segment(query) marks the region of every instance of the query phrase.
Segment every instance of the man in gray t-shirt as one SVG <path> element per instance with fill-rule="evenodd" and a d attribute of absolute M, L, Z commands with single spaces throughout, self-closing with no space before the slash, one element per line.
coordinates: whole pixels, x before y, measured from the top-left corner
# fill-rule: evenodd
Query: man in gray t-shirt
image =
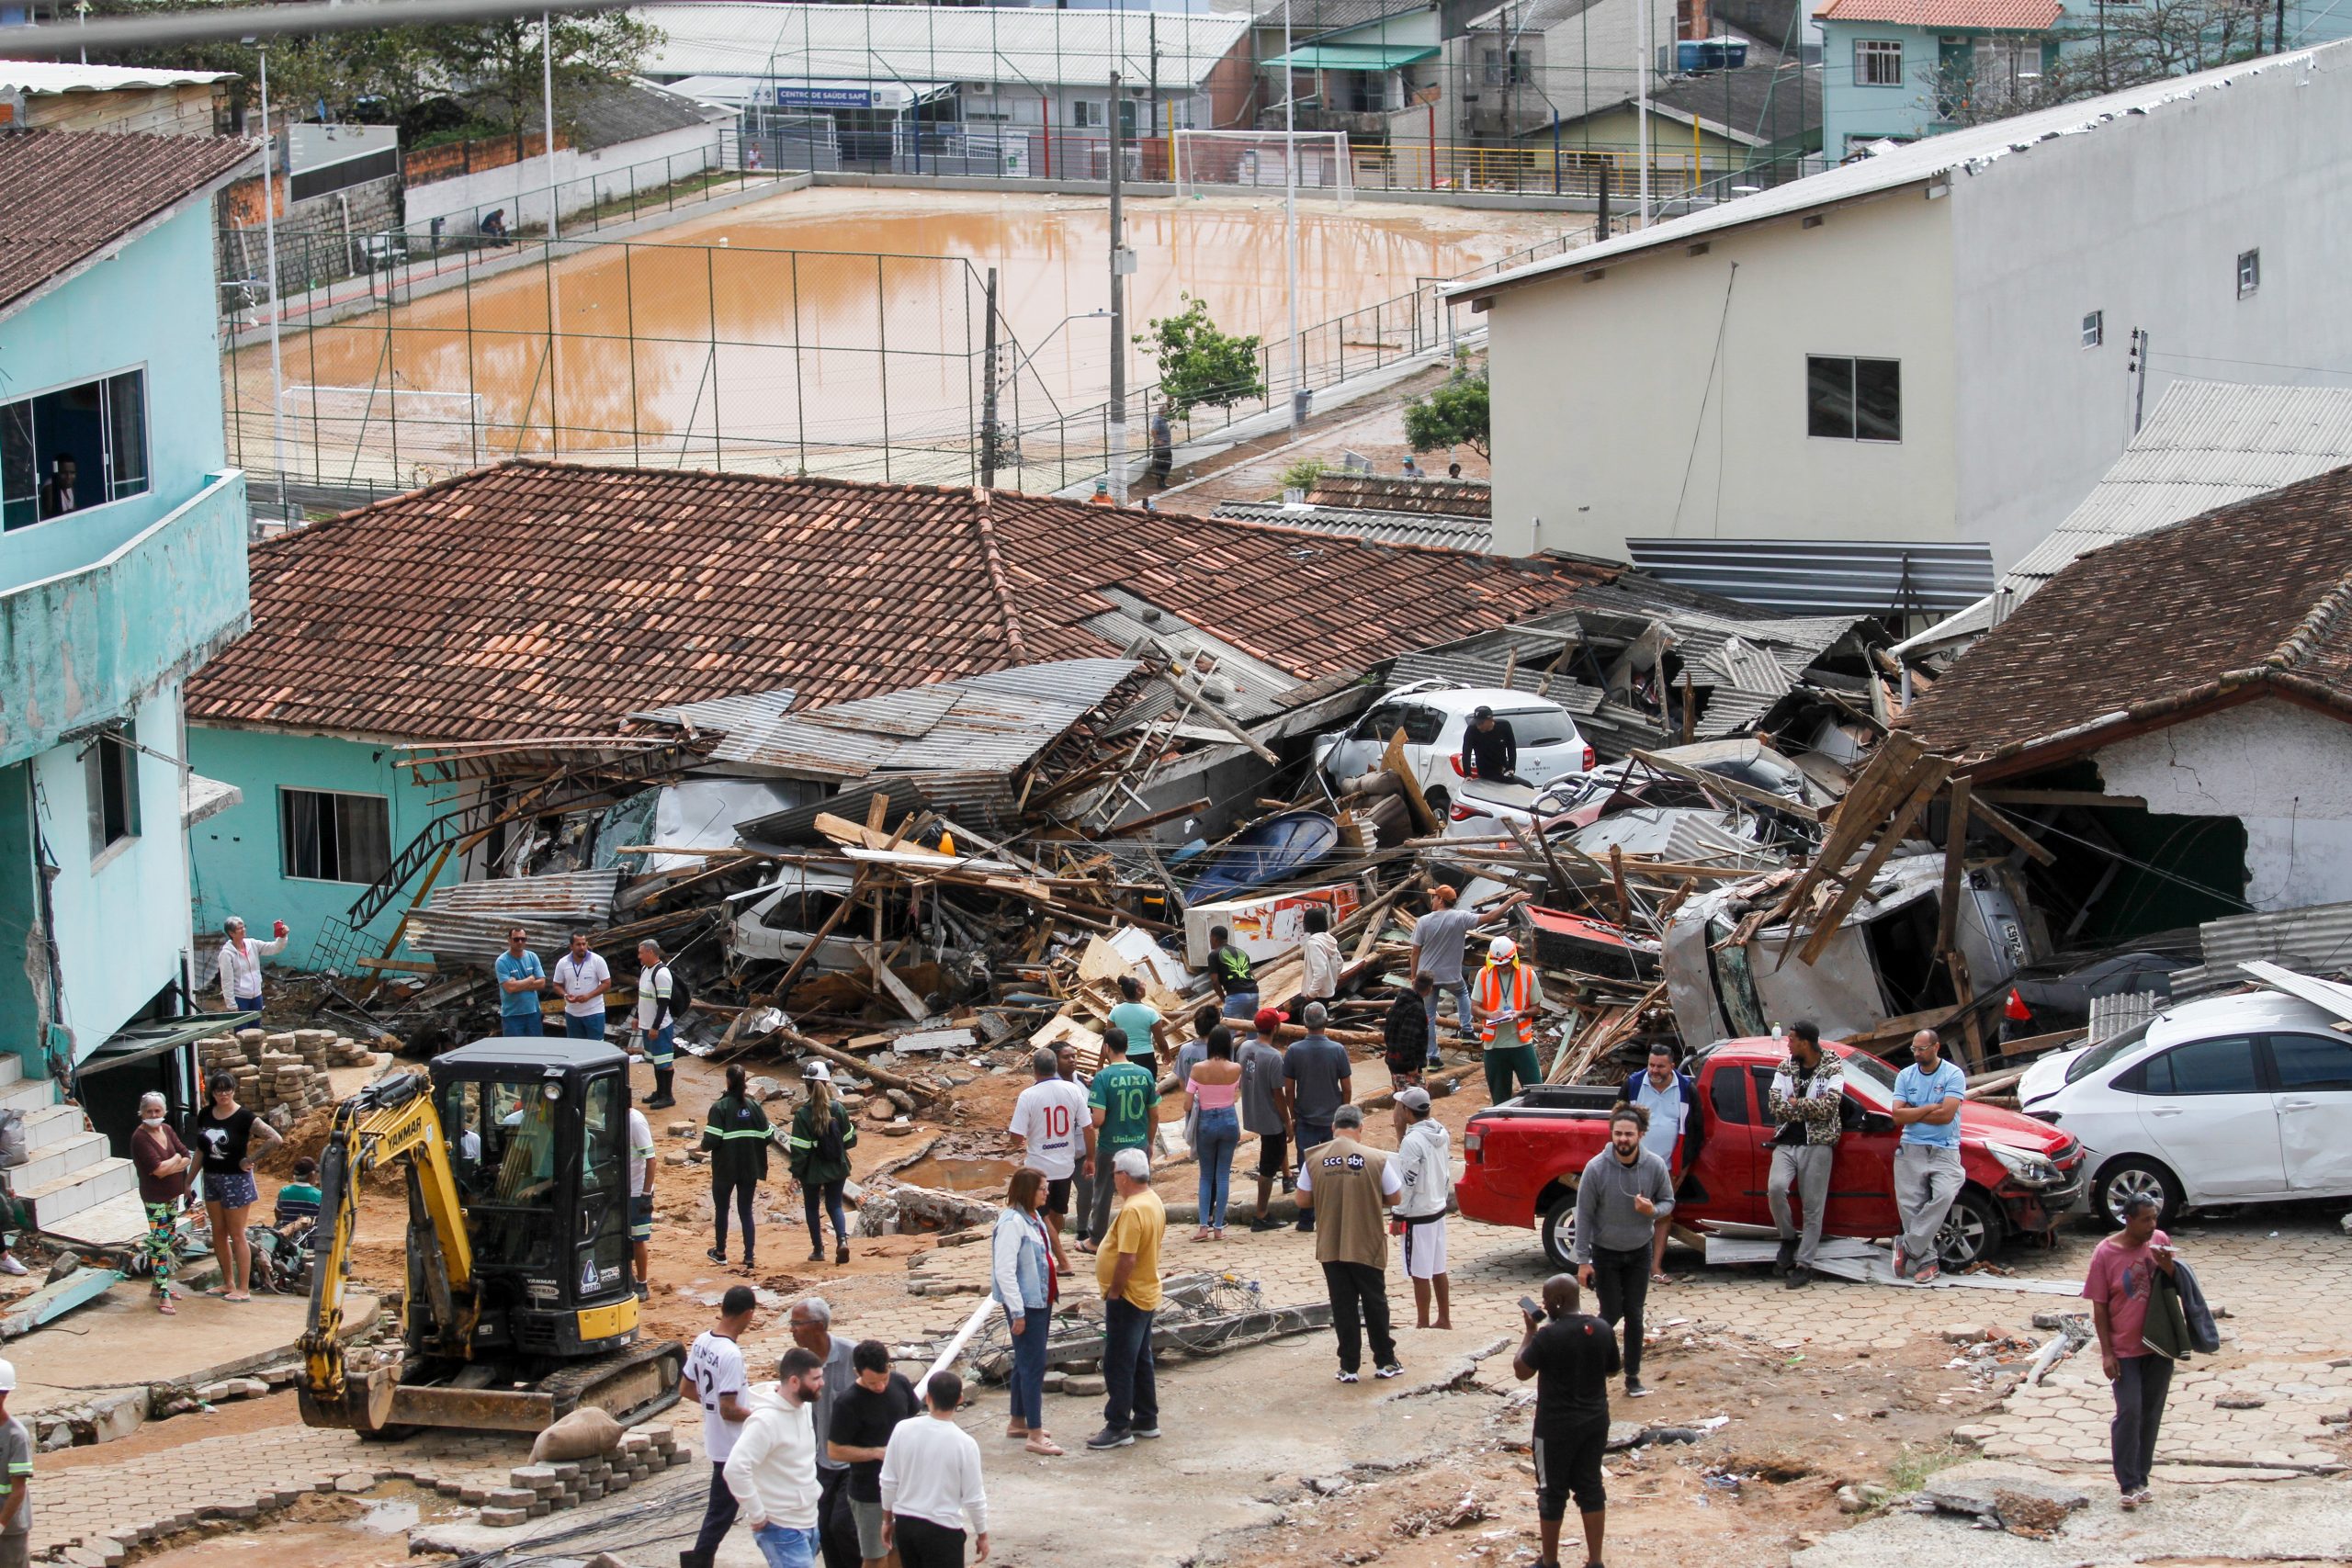
<path fill-rule="evenodd" d="M 1280 1027 L 1281 1014 L 1268 1008 L 1257 1014 L 1258 1032 L 1242 1043 L 1238 1057 L 1242 1072 L 1238 1103 L 1243 1130 L 1259 1136 L 1258 1205 L 1250 1228 L 1259 1232 L 1277 1227 L 1265 1214 L 1276 1179 L 1288 1180 L 1287 1145 L 1291 1125 L 1291 1105 L 1283 1053 L 1273 1042 L 1274 1032 Z"/>
<path fill-rule="evenodd" d="M 1465 1039 L 1472 1030 L 1470 988 L 1464 973 L 1464 956 L 1469 933 L 1477 922 L 1475 913 L 1455 908 L 1456 890 L 1442 884 L 1431 895 L 1431 909 L 1416 922 L 1412 935 L 1414 972 L 1428 974 L 1436 984 L 1426 1001 L 1429 1028 L 1428 1066 L 1442 1066 L 1437 1033 L 1442 997 L 1450 994 L 1454 998 L 1457 1025 Z"/>
<path fill-rule="evenodd" d="M 28 1562 L 31 1511 L 28 1492 L 34 1451 L 31 1435 L 23 1422 L 6 1414 L 6 1397 L 16 1390 L 17 1375 L 12 1363 L 0 1359 L 0 1475 L 5 1475 L 5 1493 L 0 1493 L 0 1566 L 19 1568 Z"/>
<path fill-rule="evenodd" d="M 1322 1002 L 1310 1002 L 1304 1010 L 1301 1022 L 1308 1032 L 1284 1052 L 1284 1073 L 1292 1096 L 1296 1150 L 1302 1169 L 1306 1154 L 1332 1139 L 1332 1118 L 1350 1097 L 1351 1064 L 1345 1048 L 1324 1034 L 1329 1014 Z M 1312 1234 L 1316 1224 L 1312 1211 L 1303 1210 L 1296 1229 Z"/>

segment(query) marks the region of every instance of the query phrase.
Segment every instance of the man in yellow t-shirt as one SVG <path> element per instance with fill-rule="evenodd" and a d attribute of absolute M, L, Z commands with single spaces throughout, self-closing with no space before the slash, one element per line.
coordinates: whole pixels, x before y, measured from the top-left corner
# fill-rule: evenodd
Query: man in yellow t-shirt
<path fill-rule="evenodd" d="M 1164 1206 L 1150 1186 L 1148 1156 L 1142 1148 L 1125 1148 L 1114 1156 L 1113 1176 L 1122 1205 L 1098 1247 L 1097 1273 L 1105 1305 L 1105 1342 L 1102 1364 L 1106 1386 L 1105 1427 L 1088 1441 L 1089 1449 L 1108 1450 L 1159 1437 L 1151 1343 L 1152 1319 L 1162 1300 L 1159 1263 L 1166 1222 Z"/>

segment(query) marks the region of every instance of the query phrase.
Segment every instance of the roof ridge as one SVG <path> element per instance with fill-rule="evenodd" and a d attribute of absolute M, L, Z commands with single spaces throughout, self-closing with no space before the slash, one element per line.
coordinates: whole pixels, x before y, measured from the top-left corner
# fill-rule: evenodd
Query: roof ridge
<path fill-rule="evenodd" d="M 1026 660 L 1026 651 L 1021 618 L 1003 562 L 989 513 L 990 491 L 976 485 L 968 491 L 973 503 L 971 514 L 988 573 L 990 589 L 1004 617 L 1007 646 L 1016 660 Z"/>
<path fill-rule="evenodd" d="M 2352 571 L 2346 571 L 2311 607 L 2287 636 L 2264 660 L 2256 673 L 2267 674 L 2290 671 L 2299 665 L 2327 635 L 2352 603 Z"/>

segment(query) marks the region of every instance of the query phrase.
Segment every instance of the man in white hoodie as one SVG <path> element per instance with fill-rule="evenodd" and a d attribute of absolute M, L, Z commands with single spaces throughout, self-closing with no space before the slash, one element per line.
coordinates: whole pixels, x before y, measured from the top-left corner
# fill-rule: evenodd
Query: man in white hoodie
<path fill-rule="evenodd" d="M 1399 1170 L 1404 1189 L 1394 1212 L 1404 1224 L 1403 1251 L 1406 1271 L 1414 1285 L 1418 1327 L 1451 1329 L 1449 1283 L 1446 1269 L 1446 1217 L 1453 1193 L 1448 1131 L 1432 1114 L 1430 1095 L 1416 1085 L 1397 1092 L 1396 1111 L 1407 1120 L 1392 1168 Z M 1430 1312 L 1433 1293 L 1437 1318 L 1432 1325 Z"/>
<path fill-rule="evenodd" d="M 825 1361 L 797 1345 L 782 1357 L 778 1382 L 752 1389 L 749 1416 L 724 1468 L 724 1479 L 740 1504 L 741 1517 L 769 1568 L 812 1568 L 820 1554 L 819 1521 L 820 1491 L 817 1475 L 817 1443 L 812 1418 L 824 1382 Z"/>

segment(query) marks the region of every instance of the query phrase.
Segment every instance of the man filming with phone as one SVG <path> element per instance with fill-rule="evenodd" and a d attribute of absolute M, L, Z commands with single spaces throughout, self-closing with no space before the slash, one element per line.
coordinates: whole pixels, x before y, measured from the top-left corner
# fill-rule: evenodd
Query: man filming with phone
<path fill-rule="evenodd" d="M 1544 1284 L 1543 1307 L 1521 1298 L 1524 1334 L 1512 1363 L 1519 1380 L 1538 1380 L 1532 1449 L 1537 1479 L 1541 1556 L 1539 1568 L 1558 1568 L 1560 1536 L 1567 1502 L 1572 1495 L 1581 1516 L 1588 1568 L 1600 1568 L 1605 1530 L 1605 1496 L 1601 1467 L 1609 1429 L 1608 1383 L 1621 1365 L 1616 1336 L 1606 1321 L 1580 1313 L 1580 1290 L 1574 1276 L 1554 1274 Z"/>

